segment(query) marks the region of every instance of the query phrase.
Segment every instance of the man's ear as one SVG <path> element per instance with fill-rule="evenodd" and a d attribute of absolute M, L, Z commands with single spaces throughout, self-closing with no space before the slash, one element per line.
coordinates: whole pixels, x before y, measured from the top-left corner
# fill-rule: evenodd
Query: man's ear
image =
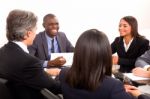
<path fill-rule="evenodd" d="M 30 37 L 31 31 L 27 31 L 25 37 L 24 35 L 24 39 L 28 39 L 26 38 Z"/>

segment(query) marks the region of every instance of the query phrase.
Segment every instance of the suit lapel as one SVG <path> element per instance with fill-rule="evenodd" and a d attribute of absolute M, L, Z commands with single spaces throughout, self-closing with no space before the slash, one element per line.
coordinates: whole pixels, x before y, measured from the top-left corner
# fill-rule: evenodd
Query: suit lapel
<path fill-rule="evenodd" d="M 42 45 L 44 53 L 46 58 L 49 59 L 48 53 L 48 49 L 47 40 L 45 36 L 45 30 L 42 34 L 41 32 Z"/>
<path fill-rule="evenodd" d="M 64 42 L 63 41 L 59 35 L 59 32 L 56 37 L 56 39 L 58 43 L 58 45 L 60 52 L 63 52 L 64 50 L 64 46 L 63 48 Z"/>
<path fill-rule="evenodd" d="M 119 46 L 120 44 L 120 51 L 123 51 L 123 53 L 126 53 L 124 45 L 123 38 L 121 36 L 120 41 L 121 39 Z"/>
<path fill-rule="evenodd" d="M 137 47 L 135 46 L 136 44 L 136 39 L 134 38 L 130 45 L 129 49 L 128 49 L 127 53 L 130 53 L 130 51 L 135 51 L 133 50 Z"/>

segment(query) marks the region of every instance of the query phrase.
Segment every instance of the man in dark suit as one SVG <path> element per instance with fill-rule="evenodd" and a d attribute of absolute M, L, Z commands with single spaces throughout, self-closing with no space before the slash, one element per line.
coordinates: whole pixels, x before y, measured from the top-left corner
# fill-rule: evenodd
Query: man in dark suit
<path fill-rule="evenodd" d="M 55 15 L 53 14 L 47 14 L 43 19 L 43 26 L 45 29 L 44 31 L 39 33 L 40 34 L 37 34 L 32 46 L 30 46 L 28 47 L 29 51 L 30 54 L 39 58 L 42 62 L 44 67 L 55 66 L 62 66 L 66 61 L 63 57 L 59 57 L 53 60 L 49 60 L 51 59 L 51 53 L 55 53 L 68 52 L 73 52 L 74 47 L 72 45 L 63 32 L 58 32 L 59 28 L 59 23 Z"/>
<path fill-rule="evenodd" d="M 137 59 L 135 63 L 136 68 L 133 69 L 132 72 L 134 75 L 142 77 L 150 77 L 150 49 L 148 50 L 143 54 L 139 57 Z"/>
<path fill-rule="evenodd" d="M 137 59 L 135 63 L 135 66 L 138 67 L 144 68 L 148 70 L 150 70 L 150 49 L 148 50 L 143 54 L 139 57 Z"/>
<path fill-rule="evenodd" d="M 27 46 L 32 45 L 33 41 L 35 37 L 36 33 L 35 34 L 36 28 L 37 18 L 32 12 L 20 10 L 14 10 L 9 13 L 9 14 L 7 18 L 7 24 L 6 28 L 7 34 L 8 43 L 3 46 L 0 50 L 0 77 L 7 79 L 9 83 L 10 90 L 14 93 L 15 99 L 43 99 L 42 95 L 40 94 L 40 90 L 43 88 L 47 88 L 51 91 L 56 94 L 61 93 L 61 91 L 60 84 L 52 79 L 44 71 L 40 60 L 28 54 Z"/>

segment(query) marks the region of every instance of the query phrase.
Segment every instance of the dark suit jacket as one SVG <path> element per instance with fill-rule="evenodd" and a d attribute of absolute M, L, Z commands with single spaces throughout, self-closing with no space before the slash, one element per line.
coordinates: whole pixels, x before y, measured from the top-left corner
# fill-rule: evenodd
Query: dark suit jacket
<path fill-rule="evenodd" d="M 73 88 L 68 85 L 65 80 L 65 74 L 67 70 L 66 69 L 62 69 L 60 75 L 60 80 L 62 87 L 62 91 L 64 98 L 65 99 L 131 99 L 133 98 L 130 94 L 126 93 L 122 83 L 119 80 L 106 76 L 102 82 L 100 86 L 101 87 L 98 87 L 96 91 L 92 92 L 82 89 L 77 88 Z"/>
<path fill-rule="evenodd" d="M 43 32 L 39 32 L 41 33 L 37 34 L 35 39 L 34 40 L 33 45 L 28 47 L 29 51 L 30 54 L 35 56 L 37 57 L 44 62 L 44 60 L 49 60 L 48 51 L 48 47 L 47 40 L 45 36 L 45 31 Z M 58 32 L 56 38 L 58 42 L 58 47 L 59 45 L 60 52 L 73 52 L 74 48 L 69 41 L 64 33 L 60 32 Z"/>
<path fill-rule="evenodd" d="M 148 50 L 149 45 L 149 41 L 145 39 L 141 38 L 134 38 L 127 52 L 126 52 L 124 47 L 123 38 L 121 37 L 117 37 L 111 45 L 112 51 L 112 53 L 116 53 L 116 51 L 119 57 L 119 61 L 118 63 L 120 66 L 120 71 L 123 72 L 131 72 L 131 70 L 135 67 L 135 63 L 136 59 L 140 56 L 147 50 Z"/>
<path fill-rule="evenodd" d="M 139 67 L 143 67 L 142 68 L 147 65 L 150 65 L 150 49 L 148 50 L 143 54 L 139 57 L 137 59 L 135 63 L 135 66 Z"/>
<path fill-rule="evenodd" d="M 55 81 L 46 74 L 46 72 L 44 72 L 42 65 L 39 60 L 35 57 L 32 56 L 25 52 L 16 44 L 12 42 L 8 42 L 7 44 L 3 46 L 0 50 L 0 77 L 7 79 L 9 79 L 8 80 L 12 86 L 13 92 L 16 92 L 19 99 L 40 99 L 40 97 L 38 97 L 41 89 L 43 88 L 47 88 L 56 94 L 61 92 L 60 84 L 59 83 Z"/>
<path fill-rule="evenodd" d="M 140 99 L 150 99 L 150 97 L 145 95 L 141 95 L 137 98 Z"/>

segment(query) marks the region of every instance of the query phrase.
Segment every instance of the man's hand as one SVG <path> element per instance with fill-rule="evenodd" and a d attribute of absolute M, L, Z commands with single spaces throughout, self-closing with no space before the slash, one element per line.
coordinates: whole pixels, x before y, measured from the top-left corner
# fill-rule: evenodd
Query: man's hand
<path fill-rule="evenodd" d="M 132 71 L 132 72 L 135 76 L 146 77 L 150 77 L 150 71 L 146 71 L 145 69 L 138 67 L 136 69 L 135 67 Z"/>
<path fill-rule="evenodd" d="M 66 63 L 66 59 L 64 57 L 60 56 L 61 57 L 57 57 L 56 59 L 48 61 L 48 66 L 61 66 L 65 64 Z"/>
<path fill-rule="evenodd" d="M 62 69 L 56 68 L 51 68 L 49 69 L 45 69 L 45 70 L 49 75 L 54 76 L 60 75 L 59 74 L 61 70 Z"/>

